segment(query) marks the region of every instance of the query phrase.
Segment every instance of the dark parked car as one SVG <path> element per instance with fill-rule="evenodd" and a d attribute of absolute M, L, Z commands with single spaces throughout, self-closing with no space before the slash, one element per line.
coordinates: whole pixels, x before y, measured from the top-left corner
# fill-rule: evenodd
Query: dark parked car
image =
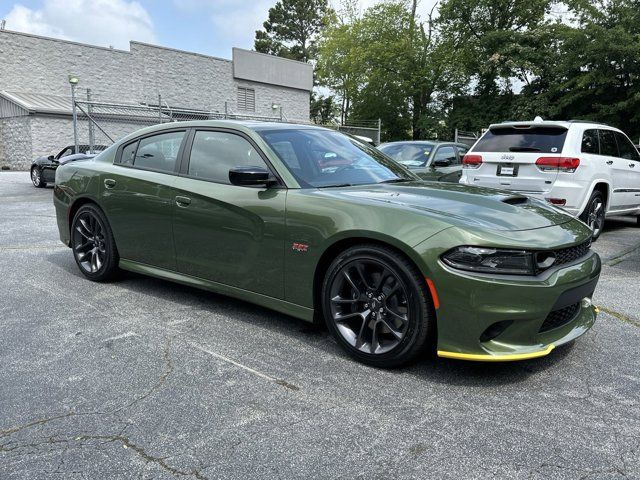
<path fill-rule="evenodd" d="M 359 361 L 385 368 L 405 364 L 436 345 L 440 357 L 485 361 L 510 361 L 540 357 L 584 334 L 595 322 L 597 310 L 590 301 L 601 269 L 600 258 L 590 248 L 591 231 L 585 224 L 547 203 L 509 192 L 449 183 L 427 182 L 376 149 L 339 132 L 314 126 L 259 122 L 197 121 L 158 125 L 135 132 L 92 159 L 60 166 L 53 195 L 61 241 L 69 247 L 81 273 L 92 281 L 107 281 L 122 269 L 153 276 L 247 300 L 308 321 L 324 321 L 338 343 Z"/>
<path fill-rule="evenodd" d="M 425 180 L 443 181 L 457 183 L 461 177 L 462 165 L 462 158 L 470 148 L 466 144 L 431 141 L 400 141 L 381 144 L 378 148 L 384 153 L 411 170 Z"/>
<path fill-rule="evenodd" d="M 78 154 L 75 153 L 75 145 L 64 147 L 57 155 L 42 156 L 38 158 L 32 163 L 30 171 L 31 175 L 31 179 L 35 187 L 42 188 L 46 187 L 47 183 L 52 183 L 55 179 L 55 172 L 59 165 L 72 161 L 88 158 L 90 158 L 99 152 L 105 150 L 107 147 L 103 145 L 94 145 L 90 151 L 90 145 L 78 145 Z"/>

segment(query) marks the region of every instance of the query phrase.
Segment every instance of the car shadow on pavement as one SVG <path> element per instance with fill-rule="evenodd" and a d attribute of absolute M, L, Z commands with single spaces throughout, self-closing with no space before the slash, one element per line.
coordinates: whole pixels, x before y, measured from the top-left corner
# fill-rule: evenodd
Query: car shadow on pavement
<path fill-rule="evenodd" d="M 604 226 L 603 233 L 615 231 L 631 227 L 634 227 L 637 223 L 636 217 L 628 216 L 624 216 L 622 217 L 618 217 L 606 218 Z"/>
<path fill-rule="evenodd" d="M 136 296 L 155 297 L 159 302 L 153 302 L 150 314 L 164 301 L 181 304 L 180 311 L 192 308 L 200 313 L 188 321 L 194 325 L 190 333 L 197 333 L 206 342 L 206 329 L 207 317 L 200 314 L 203 310 L 213 315 L 223 315 L 230 320 L 264 328 L 275 334 L 290 337 L 326 355 L 338 357 L 343 361 L 346 369 L 352 368 L 351 363 L 358 363 L 344 352 L 333 339 L 324 325 L 317 325 L 234 298 L 152 277 L 130 272 L 122 272 L 119 278 L 112 283 Z M 396 375 L 411 375 L 426 381 L 452 385 L 469 386 L 497 386 L 525 381 L 528 377 L 553 367 L 571 352 L 573 344 L 556 348 L 549 356 L 528 361 L 487 363 L 462 361 L 439 358 L 433 353 L 424 355 L 414 365 L 383 371 Z M 48 254 L 48 260 L 68 273 L 87 282 L 77 268 L 69 250 L 62 250 Z M 90 302 L 90 298 L 83 296 L 83 302 Z M 170 327 L 168 320 L 166 326 Z"/>

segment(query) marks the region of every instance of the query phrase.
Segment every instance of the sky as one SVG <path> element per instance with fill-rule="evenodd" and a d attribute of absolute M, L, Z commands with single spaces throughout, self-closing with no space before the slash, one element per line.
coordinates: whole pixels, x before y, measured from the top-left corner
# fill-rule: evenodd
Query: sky
<path fill-rule="evenodd" d="M 268 11 L 277 0 L 109 0 L 0 0 L 0 19 L 6 20 L 6 29 L 75 41 L 95 45 L 128 50 L 130 40 L 148 43 L 230 59 L 232 47 L 252 49 L 255 32 L 268 17 Z M 418 11 L 425 16 L 437 0 L 420 0 Z M 360 0 L 361 10 L 375 4 L 378 0 Z M 339 0 L 329 0 L 334 8 L 340 7 Z"/>

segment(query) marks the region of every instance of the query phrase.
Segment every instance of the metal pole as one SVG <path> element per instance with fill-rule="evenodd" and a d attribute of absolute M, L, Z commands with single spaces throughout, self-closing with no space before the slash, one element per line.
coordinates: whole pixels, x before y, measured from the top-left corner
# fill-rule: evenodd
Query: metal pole
<path fill-rule="evenodd" d="M 75 87 L 76 85 L 72 83 L 71 85 L 72 101 L 73 128 L 74 134 L 74 153 L 78 153 L 78 143 L 77 120 L 77 113 L 75 95 Z"/>
<path fill-rule="evenodd" d="M 93 148 L 95 143 L 94 130 L 94 126 L 92 122 L 90 121 L 88 126 L 89 128 L 89 152 L 93 152 Z M 89 116 L 93 113 L 92 111 L 91 94 L 91 89 L 87 88 L 87 100 L 88 106 L 87 104 Z"/>
<path fill-rule="evenodd" d="M 227 119 L 228 115 L 228 103 L 229 102 L 225 101 L 225 114 L 224 118 Z"/>
<path fill-rule="evenodd" d="M 162 120 L 162 113 L 161 94 L 158 94 L 158 104 L 159 122 L 160 124 L 163 123 Z"/>
<path fill-rule="evenodd" d="M 377 131 L 378 129 L 377 136 L 377 144 L 379 145 L 381 141 L 381 118 L 378 119 Z"/>
<path fill-rule="evenodd" d="M 454 142 L 457 143 L 458 143 L 458 130 L 456 127 L 454 135 Z"/>

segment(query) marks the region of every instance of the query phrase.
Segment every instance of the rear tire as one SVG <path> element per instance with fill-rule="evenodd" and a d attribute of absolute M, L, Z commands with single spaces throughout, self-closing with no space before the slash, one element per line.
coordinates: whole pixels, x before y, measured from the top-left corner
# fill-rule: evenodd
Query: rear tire
<path fill-rule="evenodd" d="M 47 186 L 47 183 L 43 181 L 42 174 L 40 170 L 37 166 L 33 166 L 30 173 L 31 176 L 31 180 L 33 184 L 36 188 L 43 188 Z"/>
<path fill-rule="evenodd" d="M 94 204 L 86 204 L 79 208 L 74 217 L 71 229 L 71 245 L 75 261 L 82 274 L 90 280 L 98 282 L 105 282 L 114 278 L 119 271 L 118 266 L 119 256 L 110 226 L 103 212 Z"/>
<path fill-rule="evenodd" d="M 604 198 L 601 192 L 597 190 L 594 190 L 591 195 L 583 212 L 579 218 L 590 227 L 593 233 L 592 241 L 596 241 L 601 234 L 604 226 L 605 216 L 605 205 Z"/>
<path fill-rule="evenodd" d="M 435 338 L 435 312 L 422 275 L 406 258 L 389 248 L 373 244 L 364 244 L 349 248 L 337 256 L 328 268 L 322 287 L 322 310 L 328 328 L 340 346 L 350 355 L 362 363 L 383 368 L 397 367 L 415 361 L 421 354 L 426 352 L 429 341 Z"/>

